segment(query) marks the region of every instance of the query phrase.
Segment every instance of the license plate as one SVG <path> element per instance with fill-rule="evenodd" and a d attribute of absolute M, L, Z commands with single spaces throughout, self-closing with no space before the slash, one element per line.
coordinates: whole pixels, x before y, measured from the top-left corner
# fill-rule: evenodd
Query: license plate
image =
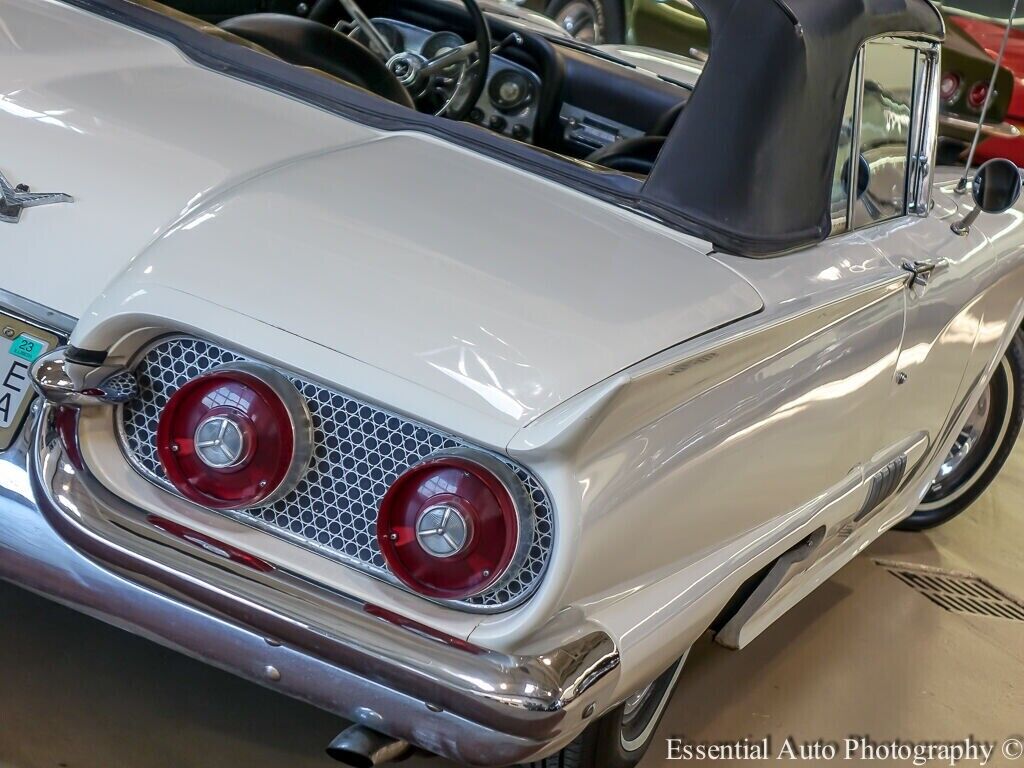
<path fill-rule="evenodd" d="M 41 355 L 55 347 L 59 341 L 52 333 L 0 312 L 0 412 L 0 450 L 5 450 L 12 444 L 23 421 L 33 396 L 30 374 L 31 366 Z"/>

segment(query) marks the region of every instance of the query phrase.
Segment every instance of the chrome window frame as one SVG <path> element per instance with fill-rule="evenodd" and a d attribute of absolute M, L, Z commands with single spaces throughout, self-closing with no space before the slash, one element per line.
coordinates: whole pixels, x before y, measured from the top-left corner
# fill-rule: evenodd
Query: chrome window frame
<path fill-rule="evenodd" d="M 851 68 L 850 82 L 848 87 L 853 89 L 854 103 L 850 117 L 851 123 L 850 145 L 846 160 L 851 166 L 850 170 L 854 175 L 852 181 L 857 182 L 857 170 L 852 162 L 853 148 L 859 143 L 860 131 L 860 124 L 858 118 L 860 111 L 860 103 L 862 96 L 862 57 L 858 51 Z M 846 207 L 840 216 L 832 215 L 830 237 L 842 235 L 848 232 L 852 209 L 850 197 L 847 193 Z M 841 129 L 835 163 L 839 163 L 842 147 L 842 131 Z M 844 125 L 846 116 L 844 109 Z M 846 98 L 849 100 L 849 90 Z"/>
<path fill-rule="evenodd" d="M 931 207 L 931 191 L 935 168 L 935 159 L 938 143 L 938 119 L 939 85 L 941 75 L 940 58 L 940 46 L 935 43 L 915 45 L 923 55 L 917 59 L 922 71 L 915 73 L 916 83 L 912 118 L 913 128 L 911 139 L 912 150 L 908 168 L 908 213 L 920 217 L 928 217 Z"/>
<path fill-rule="evenodd" d="M 938 140 L 938 111 L 940 64 L 940 47 L 937 43 L 887 35 L 867 40 L 861 47 L 855 60 L 853 86 L 855 90 L 851 157 L 860 144 L 863 105 L 864 63 L 867 46 L 873 43 L 891 44 L 918 51 L 919 55 L 915 57 L 914 90 L 911 107 L 911 128 L 908 146 L 904 212 L 896 217 L 853 227 L 856 198 L 848 194 L 846 216 L 837 229 L 834 223 L 832 236 L 838 236 L 897 220 L 909 215 L 920 217 L 928 217 L 931 206 L 931 189 L 934 172 L 934 161 Z M 856 190 L 859 182 L 859 163 L 850 162 L 849 190 Z"/>
<path fill-rule="evenodd" d="M 861 140 L 861 129 L 863 105 L 863 98 L 865 45 L 861 46 L 856 59 L 856 74 L 853 119 L 853 125 L 850 154 L 850 167 L 848 183 L 846 218 L 842 232 L 850 232 L 855 230 L 853 224 L 855 203 L 857 198 L 855 193 L 859 184 L 859 162 L 854 162 L 854 158 L 859 156 L 859 151 Z"/>

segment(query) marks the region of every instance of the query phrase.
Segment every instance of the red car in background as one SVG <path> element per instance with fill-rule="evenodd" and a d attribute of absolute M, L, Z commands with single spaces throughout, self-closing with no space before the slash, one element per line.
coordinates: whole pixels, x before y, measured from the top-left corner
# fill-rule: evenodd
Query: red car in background
<path fill-rule="evenodd" d="M 1013 0 L 952 0 L 941 4 L 948 20 L 984 49 L 993 60 L 997 59 Z M 1014 84 L 1005 120 L 1024 134 L 1024 19 L 1018 18 L 1011 29 L 1002 66 L 1012 72 Z M 1019 166 L 1024 167 L 1024 135 L 1014 137 L 1006 136 L 992 136 L 984 139 L 979 145 L 975 158 L 976 164 L 995 157 L 1003 157 L 1011 160 Z M 947 82 L 944 76 L 943 89 L 961 87 L 959 83 Z M 1018 10 L 1024 13 L 1024 2 Z M 984 93 L 975 95 L 984 99 Z"/>

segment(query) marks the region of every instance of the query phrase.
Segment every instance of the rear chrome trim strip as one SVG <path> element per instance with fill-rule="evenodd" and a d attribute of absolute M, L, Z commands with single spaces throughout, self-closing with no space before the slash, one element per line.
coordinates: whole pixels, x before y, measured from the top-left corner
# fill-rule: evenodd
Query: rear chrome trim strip
<path fill-rule="evenodd" d="M 8 291 L 0 289 L 0 306 L 6 314 L 11 314 L 25 321 L 39 326 L 61 337 L 65 338 L 69 336 L 77 322 L 75 318 Z"/>

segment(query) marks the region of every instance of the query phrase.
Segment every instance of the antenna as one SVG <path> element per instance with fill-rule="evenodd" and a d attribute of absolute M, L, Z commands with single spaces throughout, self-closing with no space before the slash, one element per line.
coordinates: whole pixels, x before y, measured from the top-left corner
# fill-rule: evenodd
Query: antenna
<path fill-rule="evenodd" d="M 995 93 L 995 84 L 1005 53 L 1012 26 L 1017 12 L 1019 0 L 1013 0 L 1009 16 L 1006 21 L 1006 25 L 997 57 L 996 58 L 984 104 L 978 119 L 977 125 L 963 173 L 954 191 L 958 194 L 962 194 L 966 191 L 968 179 L 987 113 Z"/>

